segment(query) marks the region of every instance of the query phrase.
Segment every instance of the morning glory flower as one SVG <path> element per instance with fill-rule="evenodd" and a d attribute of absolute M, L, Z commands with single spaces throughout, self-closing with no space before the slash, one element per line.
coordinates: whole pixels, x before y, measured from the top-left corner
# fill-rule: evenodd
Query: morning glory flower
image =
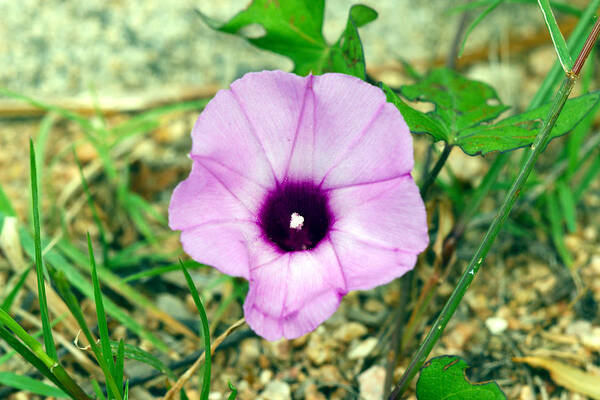
<path fill-rule="evenodd" d="M 354 77 L 333 73 L 303 77 L 280 71 L 266 71 L 248 74 L 232 83 L 230 89 L 219 91 L 200 115 L 192 131 L 191 174 L 175 188 L 169 207 L 169 227 L 180 231 L 183 248 L 193 259 L 213 266 L 223 273 L 244 278 L 249 281 L 249 291 L 244 304 L 245 320 L 255 332 L 269 340 L 298 337 L 313 330 L 335 312 L 343 296 L 351 290 L 366 290 L 391 281 L 414 267 L 417 256 L 428 244 L 425 207 L 410 173 L 413 167 L 412 139 L 404 119 L 380 89 Z"/>

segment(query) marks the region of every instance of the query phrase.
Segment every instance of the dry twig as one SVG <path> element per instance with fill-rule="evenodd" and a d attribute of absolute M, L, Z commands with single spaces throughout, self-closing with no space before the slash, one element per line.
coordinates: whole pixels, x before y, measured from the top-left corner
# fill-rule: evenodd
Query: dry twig
<path fill-rule="evenodd" d="M 175 396 L 192 377 L 200 367 L 204 361 L 205 355 L 205 351 L 196 361 L 177 381 L 166 394 L 163 400 L 173 400 Z M 233 331 L 241 326 L 245 323 L 245 319 L 243 317 L 231 326 L 212 343 L 210 350 L 212 356 L 216 349 Z"/>

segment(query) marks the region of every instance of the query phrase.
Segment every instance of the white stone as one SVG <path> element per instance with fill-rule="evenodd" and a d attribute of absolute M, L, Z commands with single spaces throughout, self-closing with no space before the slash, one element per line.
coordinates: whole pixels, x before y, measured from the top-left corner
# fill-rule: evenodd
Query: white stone
<path fill-rule="evenodd" d="M 276 380 L 268 383 L 265 389 L 258 398 L 260 400 L 291 400 L 291 391 L 290 386 L 286 383 L 280 380 Z"/>
<path fill-rule="evenodd" d="M 361 359 L 367 357 L 373 350 L 376 346 L 379 341 L 375 338 L 372 337 L 360 342 L 349 351 L 348 358 L 352 360 Z"/>
<path fill-rule="evenodd" d="M 381 400 L 384 394 L 385 368 L 381 366 L 375 365 L 362 373 L 357 377 L 359 388 L 360 398 L 364 400 Z"/>
<path fill-rule="evenodd" d="M 492 334 L 497 335 L 503 332 L 507 329 L 508 325 L 508 323 L 506 319 L 499 317 L 491 317 L 486 319 L 485 324 L 486 326 Z"/>

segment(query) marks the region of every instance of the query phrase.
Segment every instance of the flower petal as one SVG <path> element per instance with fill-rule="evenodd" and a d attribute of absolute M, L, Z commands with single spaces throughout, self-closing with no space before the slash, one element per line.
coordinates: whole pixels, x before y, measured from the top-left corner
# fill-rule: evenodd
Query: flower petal
<path fill-rule="evenodd" d="M 410 173 L 413 167 L 413 152 L 412 139 L 409 129 L 402 116 L 393 104 L 386 103 L 362 136 L 349 148 L 339 163 L 332 167 L 326 174 L 322 185 L 325 189 L 379 181 L 389 179 Z"/>
<path fill-rule="evenodd" d="M 196 261 L 213 266 L 220 271 L 226 274 L 243 277 L 248 280 L 250 276 L 249 270 L 253 260 L 253 255 L 251 250 L 253 243 L 261 241 L 259 228 L 251 222 L 229 221 L 219 222 L 215 221 L 184 230 L 180 236 L 184 251 Z"/>
<path fill-rule="evenodd" d="M 398 178 L 386 181 L 331 190 L 330 195 L 330 205 L 335 216 L 335 221 L 331 231 L 340 231 L 352 234 L 356 238 L 373 243 L 377 245 L 410 253 L 417 254 L 423 251 L 428 245 L 428 237 L 425 206 L 420 196 L 418 188 L 409 174 Z"/>
<path fill-rule="evenodd" d="M 244 307 L 246 318 L 253 330 L 270 340 L 276 340 L 283 336 L 290 339 L 300 336 L 314 329 L 335 312 L 343 295 L 347 292 L 345 278 L 332 246 L 327 240 L 312 250 L 285 254 L 273 262 L 251 270 L 250 289 Z"/>
<path fill-rule="evenodd" d="M 235 195 L 231 188 L 239 192 L 241 188 L 245 188 L 246 181 L 242 179 L 237 175 L 228 180 L 219 179 L 202 164 L 194 162 L 189 176 L 177 186 L 172 195 L 169 207 L 169 227 L 174 230 L 182 230 L 212 221 L 235 220 L 252 220 L 256 218 L 250 210 L 254 196 L 245 196 L 244 203 Z"/>
<path fill-rule="evenodd" d="M 252 132 L 260 143 L 273 170 L 278 180 L 282 181 L 288 166 L 291 153 L 295 145 L 299 125 L 304 107 L 307 88 L 313 78 L 312 76 L 302 77 L 280 71 L 264 71 L 256 73 L 249 73 L 240 79 L 231 84 L 231 92 L 245 115 Z M 241 147 L 239 143 L 235 146 Z"/>
<path fill-rule="evenodd" d="M 230 90 L 221 90 L 216 95 L 207 105 L 197 120 L 192 131 L 192 137 L 193 143 L 191 153 L 192 158 L 198 160 L 210 160 L 234 171 L 263 186 L 270 186 L 276 180 L 262 145 L 252 131 L 253 129 L 238 102 Z"/>
<path fill-rule="evenodd" d="M 365 242 L 348 233 L 333 230 L 331 234 L 331 242 L 333 243 L 340 260 L 346 278 L 348 290 L 368 290 L 380 285 L 385 284 L 402 275 L 413 268 L 416 262 L 417 254 L 405 252 L 396 249 L 377 246 L 376 244 Z"/>
<path fill-rule="evenodd" d="M 385 96 L 380 89 L 357 78 L 341 74 L 332 73 L 314 77 L 312 84 L 312 103 L 308 102 L 301 122 L 312 129 L 299 130 L 289 170 L 289 174 L 294 177 L 303 174 L 306 170 L 311 171 L 313 177 L 319 182 L 330 169 L 342 161 L 346 156 L 349 149 L 356 145 L 372 124 L 386 102 Z M 308 105 L 313 105 L 313 113 Z"/>

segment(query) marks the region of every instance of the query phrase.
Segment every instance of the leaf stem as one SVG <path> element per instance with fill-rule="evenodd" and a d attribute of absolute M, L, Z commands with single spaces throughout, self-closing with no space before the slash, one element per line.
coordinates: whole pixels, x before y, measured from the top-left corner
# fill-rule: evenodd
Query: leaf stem
<path fill-rule="evenodd" d="M 428 191 L 430 187 L 434 182 L 445 163 L 446 162 L 453 147 L 454 146 L 445 142 L 445 146 L 441 154 L 436 163 L 432 169 L 428 174 L 422 186 L 420 192 L 421 196 L 425 199 Z"/>
<path fill-rule="evenodd" d="M 573 66 L 571 73 L 576 76 L 579 76 L 580 72 L 596 41 L 600 32 L 600 26 L 599 19 L 597 19 L 592 30 L 592 31 L 586 40 L 582 49 Z"/>
<path fill-rule="evenodd" d="M 574 69 L 566 75 L 556 95 L 551 109 L 532 145 L 526 160 L 519 173 L 478 248 L 464 272 L 450 297 L 422 343 L 412 358 L 408 368 L 403 375 L 398 385 L 388 399 L 392 400 L 398 399 L 401 394 L 405 392 L 412 379 L 416 374 L 427 358 L 459 304 L 483 262 L 534 166 L 537 159 L 550 140 L 550 134 L 563 107 L 568 98 L 580 71 L 589 53 L 588 47 L 593 46 L 600 31 L 600 19 L 598 19 L 586 42 L 587 46 L 583 48 L 576 62 L 578 69 Z"/>

